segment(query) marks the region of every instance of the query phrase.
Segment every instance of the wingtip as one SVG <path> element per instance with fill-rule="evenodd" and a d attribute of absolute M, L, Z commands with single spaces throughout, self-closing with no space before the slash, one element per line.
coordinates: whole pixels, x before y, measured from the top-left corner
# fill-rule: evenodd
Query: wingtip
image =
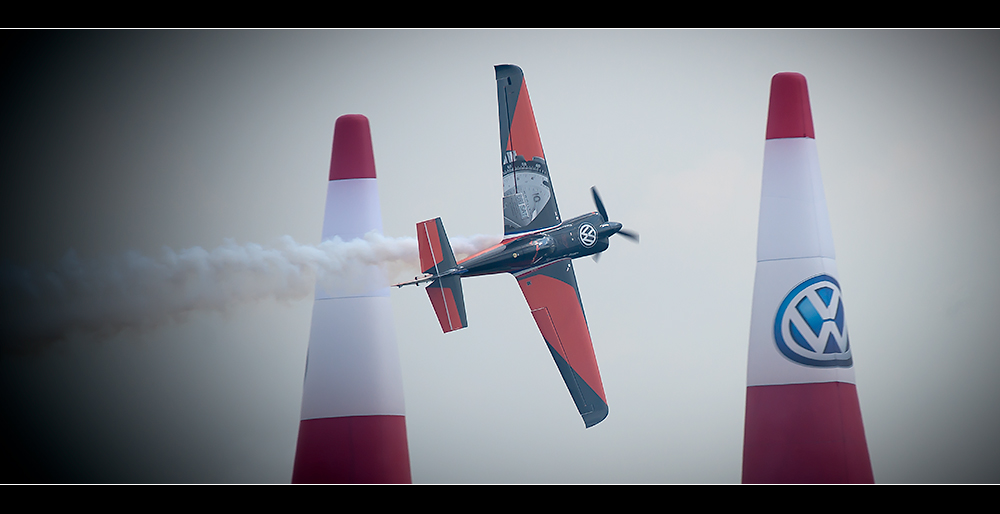
<path fill-rule="evenodd" d="M 523 70 L 518 65 L 510 64 L 498 64 L 494 66 L 496 77 L 498 80 L 505 77 L 523 77 Z"/>
<path fill-rule="evenodd" d="M 607 418 L 609 411 L 607 405 L 602 402 L 599 407 L 588 413 L 582 415 L 586 428 L 590 428 L 600 423 Z"/>

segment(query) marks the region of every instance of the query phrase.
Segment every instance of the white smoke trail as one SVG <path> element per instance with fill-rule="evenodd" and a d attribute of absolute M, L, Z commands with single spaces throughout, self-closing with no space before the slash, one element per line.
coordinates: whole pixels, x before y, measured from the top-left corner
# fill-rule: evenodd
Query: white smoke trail
<path fill-rule="evenodd" d="M 349 287 L 352 278 L 368 274 L 369 266 L 381 266 L 387 279 L 412 276 L 419 265 L 417 242 L 412 238 L 388 238 L 373 232 L 360 239 L 345 241 L 335 238 L 316 245 L 301 245 L 286 235 L 270 248 L 251 243 L 240 245 L 231 240 L 210 251 L 197 247 L 176 251 L 166 247 L 157 259 L 132 252 L 118 258 L 89 262 L 82 261 L 71 250 L 53 270 L 29 270 L 5 266 L 0 272 L 0 337 L 5 347 L 40 341 L 59 340 L 74 332 L 110 335 L 126 328 L 149 328 L 198 310 L 223 311 L 234 304 L 269 299 L 292 301 L 310 297 L 318 280 L 325 287 Z M 495 235 L 449 238 L 458 258 L 480 251 L 500 241 Z"/>

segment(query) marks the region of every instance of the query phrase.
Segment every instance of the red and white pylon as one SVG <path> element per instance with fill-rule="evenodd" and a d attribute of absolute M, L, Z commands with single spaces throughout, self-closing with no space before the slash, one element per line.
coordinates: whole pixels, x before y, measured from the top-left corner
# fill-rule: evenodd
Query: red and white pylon
<path fill-rule="evenodd" d="M 750 331 L 742 482 L 747 483 L 873 483 L 873 477 L 856 389 L 850 339 L 836 266 L 833 241 L 819 166 L 806 79 L 799 73 L 778 73 L 772 79 L 765 148 L 757 252 L 757 262 Z"/>
<path fill-rule="evenodd" d="M 377 267 L 369 267 L 366 277 L 355 277 L 351 290 L 327 289 L 317 284 L 305 374 L 300 426 L 292 478 L 292 483 L 411 483 L 405 420 L 402 378 L 387 283 Z M 343 115 L 336 121 L 323 227 L 323 241 L 338 236 L 346 242 L 374 230 L 381 234 L 382 225 L 369 123 L 363 115 Z M 358 289 L 358 281 L 365 283 Z"/>

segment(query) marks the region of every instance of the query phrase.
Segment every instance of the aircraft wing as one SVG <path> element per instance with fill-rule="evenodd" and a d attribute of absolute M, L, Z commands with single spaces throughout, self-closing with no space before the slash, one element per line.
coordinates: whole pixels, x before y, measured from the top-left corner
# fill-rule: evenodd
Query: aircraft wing
<path fill-rule="evenodd" d="M 498 95 L 503 183 L 503 207 L 505 236 L 552 227 L 560 224 L 561 220 L 522 71 L 517 65 L 497 65 L 495 69 L 498 88 Z"/>
<path fill-rule="evenodd" d="M 595 425 L 605 419 L 608 413 L 607 403 L 573 268 L 571 259 L 564 259 L 516 276 L 517 280 L 528 303 L 532 314 L 587 427 Z"/>

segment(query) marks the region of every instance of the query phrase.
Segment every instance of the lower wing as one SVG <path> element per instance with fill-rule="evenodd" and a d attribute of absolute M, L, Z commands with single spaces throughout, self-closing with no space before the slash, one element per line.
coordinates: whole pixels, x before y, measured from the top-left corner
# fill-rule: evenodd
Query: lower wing
<path fill-rule="evenodd" d="M 564 259 L 516 276 L 534 318 L 585 423 L 588 428 L 604 420 L 609 412 L 602 383 L 571 260 Z"/>

